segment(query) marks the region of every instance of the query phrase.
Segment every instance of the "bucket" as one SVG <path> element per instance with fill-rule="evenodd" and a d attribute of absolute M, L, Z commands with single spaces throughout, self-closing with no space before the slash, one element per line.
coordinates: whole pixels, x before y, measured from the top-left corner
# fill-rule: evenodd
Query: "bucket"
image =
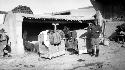
<path fill-rule="evenodd" d="M 108 39 L 105 39 L 104 41 L 104 45 L 107 46 L 109 46 L 110 42 Z"/>

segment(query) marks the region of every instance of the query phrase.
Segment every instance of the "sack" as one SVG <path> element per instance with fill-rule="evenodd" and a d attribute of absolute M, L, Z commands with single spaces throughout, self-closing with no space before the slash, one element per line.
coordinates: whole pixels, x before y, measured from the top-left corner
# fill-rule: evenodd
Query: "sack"
<path fill-rule="evenodd" d="M 6 50 L 9 54 L 11 51 L 11 47 L 9 45 L 5 45 L 7 46 L 2 50 Z M 5 53 L 6 53 L 6 52 L 5 51 Z"/>
<path fill-rule="evenodd" d="M 53 34 L 50 34 L 49 32 L 49 40 L 51 45 L 55 44 L 54 43 L 54 39 Z"/>
<path fill-rule="evenodd" d="M 77 32 L 74 30 L 72 33 L 72 38 L 75 38 L 73 39 L 77 38 Z"/>
<path fill-rule="evenodd" d="M 65 35 L 63 31 L 62 30 L 58 30 L 59 34 L 60 34 L 62 39 L 65 38 Z"/>
<path fill-rule="evenodd" d="M 57 32 L 56 32 L 53 34 L 54 44 L 58 44 L 61 43 L 61 35 Z"/>

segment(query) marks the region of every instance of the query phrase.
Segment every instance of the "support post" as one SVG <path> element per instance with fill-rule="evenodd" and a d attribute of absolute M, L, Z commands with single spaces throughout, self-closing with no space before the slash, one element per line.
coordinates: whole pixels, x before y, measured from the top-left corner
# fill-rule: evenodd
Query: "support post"
<path fill-rule="evenodd" d="M 16 14 L 16 25 L 15 23 L 16 27 L 15 26 L 16 30 L 16 48 L 15 46 L 17 53 L 15 54 L 19 55 L 23 55 L 24 53 L 24 49 L 22 35 L 22 24 L 23 18 L 20 14 Z"/>
<path fill-rule="evenodd" d="M 54 25 L 54 31 L 58 30 L 57 29 L 57 25 L 60 25 L 58 23 L 54 23 L 51 25 Z"/>

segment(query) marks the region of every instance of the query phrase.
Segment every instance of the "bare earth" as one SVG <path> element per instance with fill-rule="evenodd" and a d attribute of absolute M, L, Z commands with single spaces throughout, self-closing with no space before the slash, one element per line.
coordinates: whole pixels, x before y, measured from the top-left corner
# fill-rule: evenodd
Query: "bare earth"
<path fill-rule="evenodd" d="M 99 57 L 91 57 L 91 56 L 87 54 L 75 55 L 69 55 L 68 51 L 65 55 L 64 55 L 54 58 L 50 60 L 49 59 L 39 58 L 39 56 L 37 54 L 33 53 L 27 53 L 23 56 L 14 56 L 10 58 L 4 58 L 0 57 L 0 70 L 125 70 L 125 48 L 123 47 L 120 46 L 122 45 L 112 42 L 110 42 L 110 46 L 109 47 L 107 46 L 100 46 L 100 53 Z"/>

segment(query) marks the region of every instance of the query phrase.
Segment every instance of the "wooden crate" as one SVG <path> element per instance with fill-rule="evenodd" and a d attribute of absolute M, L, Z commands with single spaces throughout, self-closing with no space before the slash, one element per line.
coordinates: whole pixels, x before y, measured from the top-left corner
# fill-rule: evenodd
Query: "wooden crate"
<path fill-rule="evenodd" d="M 51 59 L 52 57 L 56 57 L 65 54 L 65 43 L 63 39 L 61 40 L 61 43 L 58 46 L 55 46 L 50 44 L 48 35 L 46 35 L 47 34 L 45 30 L 44 33 L 41 33 L 38 35 L 38 41 L 39 41 L 39 53 L 40 53 L 40 57 L 48 58 Z M 45 37 L 47 37 L 45 38 Z M 45 36 L 46 35 L 46 36 Z"/>

